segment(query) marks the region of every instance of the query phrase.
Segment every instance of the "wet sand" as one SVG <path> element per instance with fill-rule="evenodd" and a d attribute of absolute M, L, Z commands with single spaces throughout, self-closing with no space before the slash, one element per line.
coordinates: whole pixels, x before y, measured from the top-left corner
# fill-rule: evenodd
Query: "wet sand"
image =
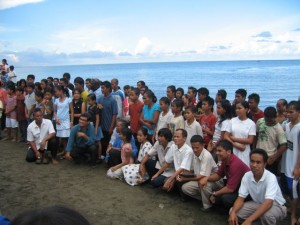
<path fill-rule="evenodd" d="M 200 201 L 193 200 L 186 202 L 182 202 L 176 193 L 167 194 L 159 189 L 153 189 L 150 185 L 146 184 L 141 186 L 132 187 L 121 181 L 117 180 L 113 180 L 106 177 L 106 166 L 102 164 L 93 169 L 86 165 L 75 165 L 69 161 L 63 160 L 57 165 L 50 164 L 46 165 L 37 165 L 34 163 L 29 163 L 25 162 L 26 146 L 23 142 L 16 144 L 9 141 L 0 141 L 0 150 L 1 154 L 0 163 L 0 212 L 4 215 L 11 219 L 24 210 L 33 209 L 53 205 L 62 205 L 70 207 L 81 212 L 93 225 L 108 224 L 112 225 L 127 224 L 181 225 L 198 224 L 220 225 L 227 224 L 227 215 L 218 211 L 204 213 L 200 211 L 202 205 Z M 282 224 L 289 224 L 287 218 Z"/>

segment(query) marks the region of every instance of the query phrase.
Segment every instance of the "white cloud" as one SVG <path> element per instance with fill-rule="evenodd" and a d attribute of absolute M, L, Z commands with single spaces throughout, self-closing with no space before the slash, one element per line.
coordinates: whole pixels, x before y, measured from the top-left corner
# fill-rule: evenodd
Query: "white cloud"
<path fill-rule="evenodd" d="M 15 63 L 19 62 L 19 58 L 14 54 L 8 54 L 9 60 L 10 61 L 14 63 Z"/>
<path fill-rule="evenodd" d="M 153 48 L 153 44 L 152 43 L 148 38 L 144 37 L 140 39 L 135 49 L 135 55 L 150 55 Z"/>
<path fill-rule="evenodd" d="M 26 4 L 37 3 L 44 1 L 45 0 L 1 0 L 0 3 L 0 10 L 6 9 L 10 8 L 15 7 Z"/>

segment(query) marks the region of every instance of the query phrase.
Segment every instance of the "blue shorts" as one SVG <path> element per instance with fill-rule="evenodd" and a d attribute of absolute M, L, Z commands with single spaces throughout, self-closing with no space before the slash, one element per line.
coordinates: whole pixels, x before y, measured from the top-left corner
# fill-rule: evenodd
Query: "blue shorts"
<path fill-rule="evenodd" d="M 298 199 L 298 181 L 291 178 L 284 175 L 286 174 L 281 174 L 280 183 L 281 189 L 283 194 L 287 195 L 291 198 L 289 199 Z"/>

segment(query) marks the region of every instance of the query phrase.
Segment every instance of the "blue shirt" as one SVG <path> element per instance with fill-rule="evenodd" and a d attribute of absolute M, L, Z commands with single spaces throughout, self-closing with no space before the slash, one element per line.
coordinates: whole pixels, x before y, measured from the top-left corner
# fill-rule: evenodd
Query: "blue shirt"
<path fill-rule="evenodd" d="M 160 106 L 156 103 L 154 103 L 150 109 L 148 106 L 149 105 L 144 105 L 143 108 L 143 115 L 144 119 L 150 119 L 150 120 L 154 118 L 154 113 L 155 111 L 159 111 L 160 113 Z M 147 129 L 149 134 L 152 135 L 154 132 L 154 130 L 156 126 L 156 124 L 153 124 L 152 127 L 152 129 L 147 128 L 149 127 L 143 126 L 143 127 Z"/>
<path fill-rule="evenodd" d="M 66 150 L 68 152 L 70 152 L 73 148 L 74 146 L 84 148 L 89 146 L 95 143 L 96 141 L 95 131 L 94 126 L 90 123 L 89 123 L 85 131 L 81 130 L 81 129 L 79 125 L 74 126 L 71 130 L 67 145 Z M 86 142 L 84 138 L 78 138 L 77 136 L 77 132 L 82 132 L 86 134 L 88 136 L 88 140 Z"/>
<path fill-rule="evenodd" d="M 113 144 L 112 143 L 112 147 L 117 148 L 121 148 L 123 144 L 123 142 L 120 138 L 120 136 L 117 132 L 116 137 L 116 138 Z M 133 136 L 133 134 L 131 138 L 132 151 L 134 159 L 136 159 L 138 154 L 138 150 L 135 144 L 135 140 Z"/>
<path fill-rule="evenodd" d="M 110 95 L 107 97 L 102 95 L 99 99 L 99 103 L 103 106 L 101 116 L 101 126 L 104 131 L 108 131 L 110 127 L 112 119 L 113 116 L 118 114 L 118 109 L 116 100 Z"/>

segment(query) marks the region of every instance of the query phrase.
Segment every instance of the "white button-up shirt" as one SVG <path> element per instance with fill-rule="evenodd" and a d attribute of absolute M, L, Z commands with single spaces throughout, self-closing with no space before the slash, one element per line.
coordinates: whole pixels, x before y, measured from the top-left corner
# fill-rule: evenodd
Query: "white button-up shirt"
<path fill-rule="evenodd" d="M 178 146 L 174 144 L 173 144 L 168 152 L 165 157 L 165 161 L 168 163 L 174 163 L 174 166 L 176 171 L 181 168 L 190 171 L 191 169 L 191 167 L 194 153 L 193 152 L 190 146 L 189 147 L 186 143 L 179 149 L 178 150 Z"/>
<path fill-rule="evenodd" d="M 205 149 L 203 149 L 199 157 L 197 157 L 194 153 L 193 162 L 193 166 L 194 174 L 197 176 L 209 176 L 213 173 L 216 172 L 217 168 L 218 168 L 210 152 Z"/>

